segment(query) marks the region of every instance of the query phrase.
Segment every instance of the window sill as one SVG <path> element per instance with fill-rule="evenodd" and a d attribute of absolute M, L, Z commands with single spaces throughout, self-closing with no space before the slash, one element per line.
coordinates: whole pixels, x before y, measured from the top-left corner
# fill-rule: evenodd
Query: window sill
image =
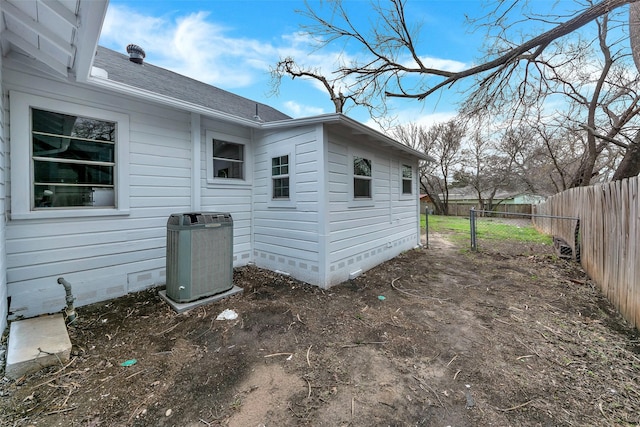
<path fill-rule="evenodd" d="M 267 202 L 267 208 L 272 209 L 279 209 L 277 208 L 286 209 L 296 209 L 296 204 L 294 200 L 282 199 L 272 199 Z"/>
<path fill-rule="evenodd" d="M 11 213 L 10 216 L 11 220 L 28 220 L 51 219 L 58 219 L 91 217 L 112 216 L 128 216 L 131 212 L 128 210 L 102 209 L 79 209 L 75 210 L 69 209 L 57 209 L 55 210 L 49 210 L 35 211 L 20 213 Z"/>
<path fill-rule="evenodd" d="M 217 178 L 213 179 L 207 179 L 207 187 L 215 187 L 226 186 L 231 187 L 246 186 L 248 187 L 252 185 L 248 181 L 243 179 L 227 178 Z"/>
<path fill-rule="evenodd" d="M 374 207 L 375 203 L 373 199 L 365 199 L 363 200 L 358 199 L 354 200 L 351 200 L 348 205 L 348 208 L 363 208 Z"/>

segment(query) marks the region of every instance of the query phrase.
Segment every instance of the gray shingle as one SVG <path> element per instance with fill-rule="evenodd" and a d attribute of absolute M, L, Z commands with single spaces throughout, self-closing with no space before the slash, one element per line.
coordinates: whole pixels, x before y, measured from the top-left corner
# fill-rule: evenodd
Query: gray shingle
<path fill-rule="evenodd" d="M 173 98 L 195 104 L 246 119 L 254 119 L 256 112 L 256 105 L 258 105 L 258 114 L 263 121 L 267 122 L 290 119 L 287 115 L 269 106 L 237 95 L 221 89 L 145 62 L 142 66 L 130 61 L 127 55 L 99 46 L 94 62 L 94 66 L 106 70 L 110 80 L 153 92 Z"/>

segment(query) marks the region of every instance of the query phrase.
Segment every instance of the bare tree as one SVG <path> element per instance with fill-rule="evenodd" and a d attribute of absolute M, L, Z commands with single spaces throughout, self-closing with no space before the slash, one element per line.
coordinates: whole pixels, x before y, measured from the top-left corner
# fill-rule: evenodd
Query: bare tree
<path fill-rule="evenodd" d="M 599 17 L 615 9 L 638 0 L 604 0 L 590 5 L 570 19 L 559 23 L 549 30 L 539 35 L 507 48 L 496 57 L 462 71 L 452 71 L 427 67 L 418 53 L 414 41 L 420 26 L 412 25 L 407 21 L 404 11 L 406 0 L 389 0 L 391 5 L 387 10 L 378 3 L 372 3 L 372 7 L 377 16 L 376 26 L 367 30 L 356 28 L 343 5 L 343 0 L 332 0 L 331 19 L 325 19 L 307 4 L 308 8 L 305 14 L 317 24 L 306 28 L 310 33 L 320 38 L 325 45 L 340 40 L 355 41 L 370 54 L 363 62 L 343 66 L 338 71 L 343 75 L 355 75 L 362 85 L 384 92 L 388 96 L 422 99 L 443 88 L 448 87 L 468 77 L 487 73 L 483 80 L 486 85 L 493 81 L 503 80 L 521 63 L 535 60 L 554 41 L 575 31 Z M 408 81 L 412 75 L 441 77 L 441 81 L 423 91 L 422 86 L 415 90 L 415 81 L 404 86 L 403 81 Z M 500 5 L 512 9 L 519 0 L 499 0 L 494 14 L 500 13 Z M 398 91 L 387 90 L 393 81 Z M 411 58 L 412 62 L 408 65 L 404 58 Z"/>
<path fill-rule="evenodd" d="M 272 93 L 277 95 L 283 77 L 287 75 L 294 79 L 297 77 L 308 78 L 318 81 L 324 86 L 335 108 L 335 113 L 343 113 L 345 109 L 345 103 L 348 99 L 355 103 L 358 101 L 354 94 L 348 95 L 344 95 L 340 89 L 336 88 L 336 83 L 339 79 L 330 80 L 322 74 L 319 69 L 303 68 L 296 63 L 294 59 L 290 57 L 286 57 L 278 62 L 275 67 L 271 69 L 271 75 Z"/>
<path fill-rule="evenodd" d="M 443 123 L 436 124 L 427 129 L 414 123 L 398 126 L 392 130 L 392 135 L 400 141 L 413 148 L 421 151 L 431 157 L 433 161 L 423 163 L 420 169 L 420 187 L 430 198 L 434 204 L 436 214 L 448 215 L 449 192 L 455 167 L 459 164 L 463 138 L 465 133 L 465 127 L 461 120 L 453 119 Z"/>
<path fill-rule="evenodd" d="M 533 19 L 552 27 L 538 35 L 518 41 L 508 34 L 511 27 L 507 17 L 519 5 L 524 9 L 528 2 L 516 0 L 498 0 L 494 9 L 485 16 L 485 28 L 496 29 L 492 46 L 485 61 L 461 71 L 432 68 L 426 65 L 415 44 L 421 27 L 408 21 L 405 12 L 406 0 L 389 0 L 389 8 L 378 2 L 371 3 L 376 18 L 370 20 L 372 28 L 358 28 L 350 18 L 342 0 L 333 0 L 331 4 L 330 18 L 326 18 L 308 5 L 306 14 L 315 24 L 305 28 L 325 44 L 341 41 L 347 43 L 356 42 L 367 54 L 361 61 L 341 66 L 337 71 L 340 77 L 351 79 L 355 94 L 370 101 L 377 98 L 384 104 L 384 97 L 397 97 L 421 100 L 441 90 L 473 77 L 476 82 L 466 105 L 469 111 L 476 112 L 493 104 L 503 107 L 516 95 L 516 102 L 525 107 L 542 102 L 541 93 L 551 93 L 560 86 L 574 102 L 581 104 L 588 112 L 580 127 L 587 137 L 585 154 L 581 160 L 580 173 L 569 185 L 589 185 L 598 156 L 613 143 L 624 151 L 619 173 L 614 174 L 614 178 L 640 173 L 640 135 L 629 138 L 624 130 L 638 114 L 638 98 L 621 79 L 617 83 L 614 77 L 622 77 L 624 73 L 613 73 L 614 63 L 625 55 L 620 49 L 612 54 L 607 39 L 610 12 L 638 0 L 605 0 L 581 3 L 581 9 L 570 15 L 547 16 L 532 14 L 522 15 L 528 19 Z M 559 66 L 584 57 L 584 49 L 567 50 L 564 37 L 595 21 L 598 31 L 597 44 L 603 57 L 602 68 L 592 93 L 585 96 L 584 86 L 571 88 L 572 79 L 561 73 L 566 67 Z M 613 108 L 623 97 L 627 102 L 625 109 Z M 602 112 L 610 124 L 604 127 L 598 116 Z M 634 14 L 630 13 L 630 22 L 634 24 Z M 632 25 L 632 42 L 636 27 Z M 550 62 L 554 58 L 565 62 Z"/>

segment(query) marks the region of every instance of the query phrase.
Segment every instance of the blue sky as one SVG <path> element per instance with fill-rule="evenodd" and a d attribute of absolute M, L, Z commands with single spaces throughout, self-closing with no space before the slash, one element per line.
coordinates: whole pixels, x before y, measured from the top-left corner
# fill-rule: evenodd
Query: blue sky
<path fill-rule="evenodd" d="M 333 112 L 333 106 L 325 91 L 311 81 L 284 79 L 278 96 L 269 95 L 270 87 L 269 69 L 282 57 L 291 56 L 301 63 L 317 67 L 328 75 L 334 68 L 336 58 L 349 58 L 360 53 L 338 44 L 314 51 L 309 39 L 301 33 L 299 25 L 309 21 L 296 11 L 305 7 L 302 0 L 166 0 L 111 0 L 99 44 L 123 53 L 130 42 L 143 46 L 146 53 L 146 61 L 252 99 L 269 104 L 294 117 L 300 117 Z M 479 16 L 482 12 L 479 0 L 409 0 L 405 10 L 413 23 L 422 23 L 418 47 L 420 55 L 428 58 L 433 65 L 455 69 L 470 66 L 480 55 L 482 38 L 467 31 L 464 15 Z M 423 101 L 392 101 L 393 113 L 401 123 L 412 121 L 427 125 L 447 119 L 455 115 L 455 102 L 458 96 L 454 89 Z M 372 17 L 369 0 L 348 0 L 346 5 L 357 12 L 352 16 L 365 26 Z M 352 109 L 348 114 L 357 120 L 373 125 L 365 109 Z M 319 0 L 309 2 L 314 6 L 321 5 Z"/>

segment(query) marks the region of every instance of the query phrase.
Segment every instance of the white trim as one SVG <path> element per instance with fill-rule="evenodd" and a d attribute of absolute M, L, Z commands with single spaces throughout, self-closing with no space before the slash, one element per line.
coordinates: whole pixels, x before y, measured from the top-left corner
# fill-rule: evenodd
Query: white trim
<path fill-rule="evenodd" d="M 191 173 L 191 209 L 193 212 L 197 212 L 201 210 L 201 185 L 200 181 L 201 177 L 201 145 L 202 141 L 201 134 L 201 116 L 196 113 L 191 113 L 191 148 L 192 152 Z"/>
<path fill-rule="evenodd" d="M 17 91 L 10 91 L 10 124 L 11 200 L 11 219 L 33 219 L 56 218 L 83 217 L 113 215 L 127 215 L 129 211 L 129 186 L 128 182 L 129 166 L 129 115 L 67 102 L 56 99 L 42 97 Z M 44 210 L 32 210 L 31 203 L 33 190 L 31 164 L 31 106 L 40 109 L 116 122 L 116 160 L 114 182 L 116 194 L 116 207 L 112 209 L 79 207 Z"/>
<path fill-rule="evenodd" d="M 267 156 L 267 208 L 296 208 L 296 170 L 295 147 L 291 147 L 293 150 L 287 150 L 283 149 L 277 150 L 272 150 L 268 151 Z M 288 156 L 289 166 L 289 171 L 288 175 L 289 181 L 289 198 L 273 199 L 273 192 L 272 159 L 278 157 L 284 156 Z"/>
<path fill-rule="evenodd" d="M 399 200 L 410 200 L 416 197 L 415 190 L 416 173 L 416 169 L 412 162 L 409 162 L 403 159 L 399 159 L 398 164 L 399 174 L 398 172 L 399 180 Z M 403 182 L 404 180 L 403 169 L 405 165 L 411 168 L 411 193 L 404 193 L 404 187 Z"/>
<path fill-rule="evenodd" d="M 179 110 L 198 113 L 209 118 L 216 119 L 226 122 L 246 126 L 253 129 L 257 129 L 261 128 L 261 123 L 254 120 L 247 119 L 189 102 L 180 100 L 137 87 L 116 82 L 97 76 L 89 76 L 87 82 L 97 87 L 100 87 L 114 93 L 116 93 L 143 100 L 152 103 L 179 109 Z"/>
<path fill-rule="evenodd" d="M 253 172 L 252 164 L 253 160 L 251 146 L 249 139 L 212 130 L 205 130 L 206 158 L 207 187 L 229 186 L 248 186 L 252 184 Z M 233 178 L 224 178 L 214 177 L 213 170 L 213 139 L 244 145 L 243 160 L 243 179 Z"/>
<path fill-rule="evenodd" d="M 347 175 L 349 182 L 349 202 L 348 207 L 353 208 L 370 207 L 375 206 L 375 195 L 376 193 L 375 178 L 376 161 L 373 153 L 351 147 L 349 146 L 347 158 Z M 358 157 L 369 160 L 371 163 L 371 176 L 369 181 L 371 185 L 370 192 L 371 190 L 371 197 L 361 197 L 355 198 L 353 184 L 354 177 L 353 168 L 353 162 L 356 157 Z"/>
<path fill-rule="evenodd" d="M 318 158 L 318 175 L 322 181 L 318 182 L 318 282 L 322 288 L 328 287 L 331 278 L 329 256 L 330 241 L 329 236 L 331 230 L 330 219 L 331 208 L 329 205 L 329 172 L 329 135 L 327 130 L 324 125 L 316 125 L 316 139 Z"/>
<path fill-rule="evenodd" d="M 284 120 L 262 123 L 261 126 L 264 130 L 272 129 L 287 128 L 297 126 L 315 125 L 319 124 L 330 125 L 341 125 L 353 131 L 353 133 L 366 135 L 370 137 L 375 141 L 402 152 L 426 161 L 434 161 L 433 158 L 427 155 L 393 139 L 380 132 L 361 123 L 341 113 L 332 113 L 304 118 Z"/>

